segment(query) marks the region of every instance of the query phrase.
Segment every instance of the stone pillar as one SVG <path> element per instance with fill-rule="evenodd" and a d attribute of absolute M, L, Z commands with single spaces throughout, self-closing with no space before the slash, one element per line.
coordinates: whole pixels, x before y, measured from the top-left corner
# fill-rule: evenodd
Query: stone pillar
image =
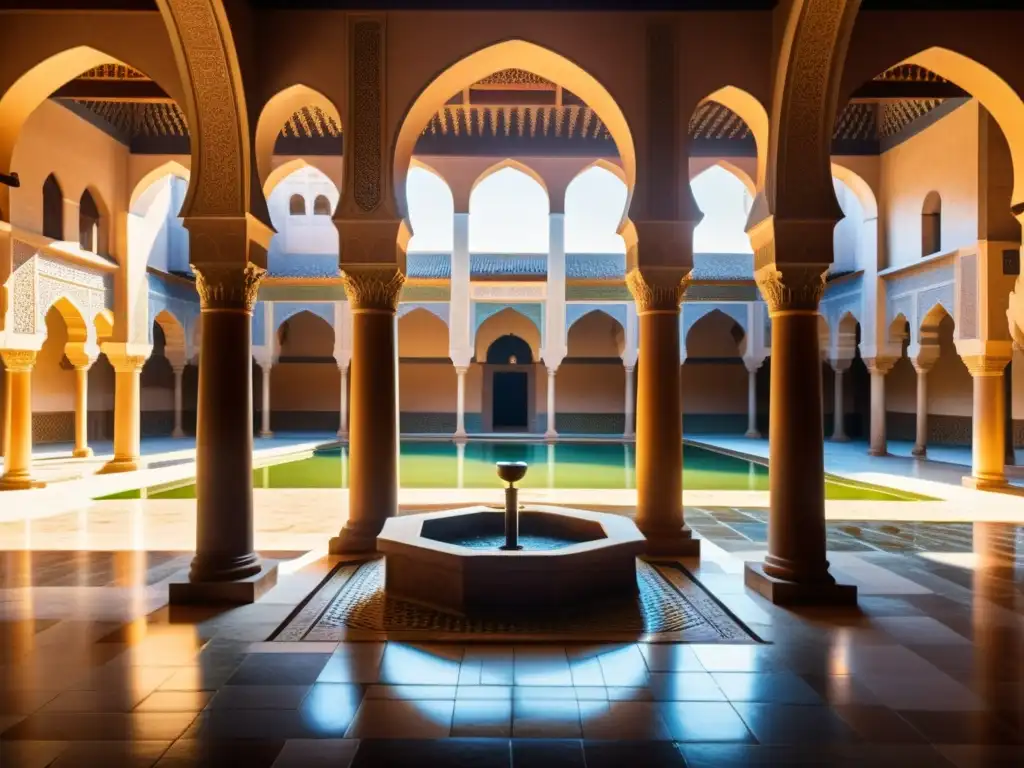
<path fill-rule="evenodd" d="M 75 430 L 73 456 L 77 458 L 84 458 L 93 456 L 93 451 L 88 445 L 88 379 L 89 365 L 75 365 Z"/>
<path fill-rule="evenodd" d="M 757 439 L 762 436 L 757 427 L 757 373 L 764 360 L 755 360 L 745 359 L 744 361 L 748 374 L 748 426 L 745 435 L 746 438 Z"/>
<path fill-rule="evenodd" d="M 139 470 L 141 429 L 141 393 L 140 374 L 151 348 L 142 344 L 103 344 L 103 350 L 115 370 L 114 457 L 100 470 L 101 474 Z"/>
<path fill-rule="evenodd" d="M 0 490 L 23 490 L 43 485 L 31 478 L 32 452 L 31 373 L 37 354 L 35 350 L 4 350 L 0 352 L 6 367 L 7 393 L 10 403 L 4 473 L 0 480 Z"/>
<path fill-rule="evenodd" d="M 1005 413 L 1006 405 L 1003 372 L 1009 358 L 990 355 L 964 355 L 963 359 L 973 378 L 972 443 L 972 475 L 964 478 L 964 485 L 980 489 L 997 488 L 1007 485 L 1004 469 L 1005 447 Z"/>
<path fill-rule="evenodd" d="M 845 375 L 852 361 L 848 359 L 838 358 L 830 361 L 834 374 L 834 399 L 833 412 L 834 418 L 832 442 L 847 442 L 849 439 L 845 431 L 845 398 L 844 385 Z"/>
<path fill-rule="evenodd" d="M 348 366 L 339 364 L 340 382 L 339 423 L 339 428 L 337 434 L 338 438 L 347 438 L 348 434 Z"/>
<path fill-rule="evenodd" d="M 847 603 L 856 601 L 856 587 L 837 585 L 829 570 L 826 549 L 821 357 L 817 307 L 824 289 L 824 273 L 827 265 L 769 263 L 754 274 L 771 313 L 772 343 L 770 425 L 770 500 L 768 553 L 763 563 L 746 563 L 745 583 L 776 604 L 811 602 Z M 770 232 L 768 242 L 758 242 L 757 227 L 750 234 L 756 252 L 775 247 Z M 823 226 L 819 233 L 824 247 L 830 247 L 832 226 Z"/>
<path fill-rule="evenodd" d="M 271 375 L 272 363 L 268 362 L 260 364 L 261 376 L 261 428 L 259 433 L 259 437 L 264 438 L 269 438 L 273 436 L 271 428 Z"/>
<path fill-rule="evenodd" d="M 199 263 L 193 263 L 201 309 L 201 335 L 196 440 L 197 544 L 187 583 L 171 583 L 171 603 L 219 602 L 251 603 L 276 583 L 276 565 L 264 565 L 254 548 L 253 499 L 252 368 L 251 315 L 265 270 L 251 263 Z M 248 247 L 246 236 L 233 232 L 217 251 L 223 254 Z M 197 242 L 196 233 L 190 231 L 193 254 L 206 248 L 206 239 Z"/>
<path fill-rule="evenodd" d="M 887 456 L 885 386 L 885 376 L 896 361 L 890 358 L 875 357 L 863 359 L 870 375 L 870 403 L 871 407 L 870 422 L 870 441 L 868 454 L 874 456 Z"/>
<path fill-rule="evenodd" d="M 688 269 L 635 267 L 627 273 L 627 285 L 635 301 L 639 320 L 639 363 L 636 415 L 636 471 L 637 505 L 636 524 L 648 539 L 648 551 L 652 553 L 698 556 L 700 544 L 684 521 L 682 502 L 682 473 L 683 469 L 679 306 L 689 282 Z"/>
<path fill-rule="evenodd" d="M 635 417 L 634 366 L 624 365 L 625 379 L 624 425 L 624 438 L 632 438 L 635 434 Z"/>
<path fill-rule="evenodd" d="M 465 427 L 465 379 L 468 368 L 463 366 L 455 366 L 457 377 L 457 410 L 456 415 L 457 419 L 456 428 L 454 435 L 455 438 L 467 438 L 467 433 Z"/>
<path fill-rule="evenodd" d="M 2 455 L 6 457 L 9 450 L 11 427 L 11 381 L 6 367 L 4 373 L 4 386 L 3 409 L 2 415 L 3 421 L 3 434 Z"/>
<path fill-rule="evenodd" d="M 546 415 L 547 425 L 545 433 L 545 438 L 550 440 L 557 438 L 558 434 L 556 430 L 556 410 L 555 381 L 557 372 L 557 368 L 547 368 L 547 410 Z"/>
<path fill-rule="evenodd" d="M 915 444 L 911 452 L 914 457 L 925 457 L 927 453 L 928 431 L 927 377 L 930 367 L 914 361 L 914 366 L 916 373 L 916 421 Z"/>
<path fill-rule="evenodd" d="M 377 537 L 386 519 L 398 513 L 398 426 L 396 312 L 405 276 L 396 266 L 344 266 L 345 287 L 353 317 L 351 376 L 349 517 L 338 536 L 330 541 L 330 551 L 335 554 L 375 550 Z"/>
<path fill-rule="evenodd" d="M 183 420 L 182 416 L 183 406 L 183 393 L 182 384 L 184 364 L 177 364 L 172 367 L 174 378 L 174 426 L 172 432 L 172 437 L 178 439 L 183 438 L 185 435 L 183 428 Z"/>

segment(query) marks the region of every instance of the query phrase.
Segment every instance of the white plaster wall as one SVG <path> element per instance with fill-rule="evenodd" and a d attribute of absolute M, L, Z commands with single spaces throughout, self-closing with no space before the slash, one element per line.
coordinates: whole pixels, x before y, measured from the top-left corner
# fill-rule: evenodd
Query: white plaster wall
<path fill-rule="evenodd" d="M 946 252 L 976 241 L 978 228 L 978 104 L 972 100 L 906 141 L 881 155 L 881 206 L 885 211 L 888 266 L 903 265 L 921 259 L 921 212 L 926 194 L 935 189 L 942 199 L 941 251 Z"/>

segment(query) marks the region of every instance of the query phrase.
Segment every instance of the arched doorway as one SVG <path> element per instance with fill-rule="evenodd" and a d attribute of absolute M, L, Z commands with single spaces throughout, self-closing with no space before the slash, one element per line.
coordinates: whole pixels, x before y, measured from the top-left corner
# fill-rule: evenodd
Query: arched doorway
<path fill-rule="evenodd" d="M 529 431 L 534 410 L 533 385 L 534 369 L 532 351 L 528 343 L 514 334 L 507 334 L 497 338 L 488 348 L 486 359 L 485 392 L 485 427 L 488 431 L 507 432 Z"/>

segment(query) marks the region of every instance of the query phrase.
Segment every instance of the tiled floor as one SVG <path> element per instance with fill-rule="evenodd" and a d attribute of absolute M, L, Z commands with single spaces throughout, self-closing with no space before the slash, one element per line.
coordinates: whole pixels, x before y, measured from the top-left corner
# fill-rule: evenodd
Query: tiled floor
<path fill-rule="evenodd" d="M 763 510 L 690 510 L 689 520 L 706 541 L 702 562 L 689 564 L 724 605 L 770 643 L 762 645 L 679 645 L 630 643 L 613 646 L 336 644 L 263 642 L 331 566 L 324 559 L 288 576 L 258 604 L 230 611 L 167 609 L 166 582 L 187 566 L 188 557 L 177 553 L 14 551 L 0 554 L 0 767 L 59 766 L 447 766 L 587 766 L 834 766 L 988 768 L 1024 765 L 1024 529 L 1012 525 L 830 524 L 829 538 L 835 575 L 861 587 L 859 611 L 781 611 L 743 589 L 742 560 L 764 550 Z"/>

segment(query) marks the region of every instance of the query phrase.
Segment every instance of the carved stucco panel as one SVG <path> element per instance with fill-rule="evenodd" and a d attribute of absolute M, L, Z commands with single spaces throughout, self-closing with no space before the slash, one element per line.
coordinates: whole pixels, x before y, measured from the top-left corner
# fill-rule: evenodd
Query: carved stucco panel
<path fill-rule="evenodd" d="M 977 255 L 972 253 L 962 256 L 960 261 L 959 300 L 959 313 L 957 319 L 958 329 L 958 338 L 963 339 L 978 339 L 979 327 L 979 306 L 977 298 L 978 267 L 977 260 Z"/>
<path fill-rule="evenodd" d="M 13 329 L 15 333 L 31 334 L 36 332 L 37 323 L 36 312 L 36 258 L 30 258 L 17 265 L 10 279 L 12 293 Z"/>
<path fill-rule="evenodd" d="M 354 199 L 359 208 L 365 212 L 371 212 L 379 206 L 383 196 L 382 131 L 381 110 L 382 88 L 382 63 L 383 33 L 381 24 L 373 20 L 359 20 L 354 24 L 352 34 L 353 56 L 353 90 L 351 143 L 354 168 Z"/>
<path fill-rule="evenodd" d="M 190 215 L 237 215 L 244 212 L 247 183 L 244 177 L 245 166 L 242 133 L 242 116 L 239 112 L 226 40 L 210 0 L 163 0 L 174 20 L 188 71 L 188 78 L 194 104 L 192 140 L 198 142 L 198 162 L 194 164 L 192 182 L 196 186 L 190 209 Z"/>

